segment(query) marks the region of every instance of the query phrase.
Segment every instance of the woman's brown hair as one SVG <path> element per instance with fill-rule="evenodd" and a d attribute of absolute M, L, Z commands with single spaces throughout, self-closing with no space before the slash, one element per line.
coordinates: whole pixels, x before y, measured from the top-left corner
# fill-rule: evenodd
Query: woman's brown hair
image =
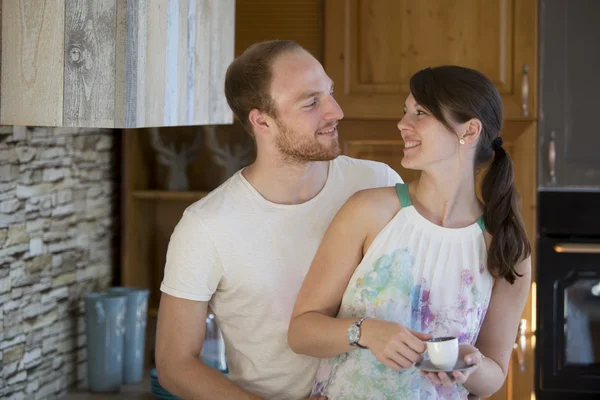
<path fill-rule="evenodd" d="M 490 163 L 482 182 L 481 193 L 484 206 L 484 223 L 492 238 L 488 253 L 488 267 L 493 276 L 505 279 L 512 284 L 519 275 L 515 269 L 515 265 L 530 255 L 531 248 L 519 210 L 519 198 L 514 182 L 514 169 L 513 164 L 498 138 L 502 127 L 503 115 L 502 100 L 495 86 L 484 74 L 472 69 L 456 66 L 441 66 L 420 70 L 410 79 L 410 90 L 417 103 L 426 108 L 437 119 L 452 132 L 454 131 L 447 117 L 458 123 L 464 123 L 475 118 L 481 121 L 482 129 L 476 151 L 474 168 Z"/>

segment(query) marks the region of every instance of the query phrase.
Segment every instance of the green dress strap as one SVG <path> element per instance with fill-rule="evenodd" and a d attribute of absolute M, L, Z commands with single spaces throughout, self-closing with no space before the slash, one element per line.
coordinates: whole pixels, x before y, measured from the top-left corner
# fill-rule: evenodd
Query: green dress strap
<path fill-rule="evenodd" d="M 485 232 L 486 229 L 484 221 L 484 216 L 482 215 L 477 221 L 477 223 L 483 232 Z"/>
<path fill-rule="evenodd" d="M 403 208 L 411 206 L 412 204 L 410 197 L 408 188 L 408 184 L 402 183 L 397 183 L 395 186 L 396 192 L 398 196 L 400 203 Z M 484 220 L 483 214 L 477 221 L 478 225 L 483 232 L 486 230 Z"/>
<path fill-rule="evenodd" d="M 395 187 L 400 203 L 403 208 L 411 206 L 412 204 L 410 197 L 408 188 L 408 184 L 402 183 L 397 183 Z"/>

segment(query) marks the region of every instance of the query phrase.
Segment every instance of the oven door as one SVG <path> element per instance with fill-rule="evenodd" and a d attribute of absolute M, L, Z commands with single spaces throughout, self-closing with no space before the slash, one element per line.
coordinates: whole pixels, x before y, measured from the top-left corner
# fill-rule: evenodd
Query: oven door
<path fill-rule="evenodd" d="M 579 241 L 544 238 L 539 240 L 538 287 L 538 322 L 536 354 L 538 379 L 537 387 L 540 399 L 565 398 L 592 398 L 600 395 L 600 239 Z"/>

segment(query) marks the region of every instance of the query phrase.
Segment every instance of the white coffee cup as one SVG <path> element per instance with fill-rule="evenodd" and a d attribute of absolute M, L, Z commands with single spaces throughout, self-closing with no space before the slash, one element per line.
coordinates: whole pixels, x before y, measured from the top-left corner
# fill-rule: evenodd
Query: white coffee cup
<path fill-rule="evenodd" d="M 431 363 L 440 370 L 449 371 L 453 370 L 458 360 L 459 349 L 457 337 L 437 337 L 426 341 L 427 350 Z"/>

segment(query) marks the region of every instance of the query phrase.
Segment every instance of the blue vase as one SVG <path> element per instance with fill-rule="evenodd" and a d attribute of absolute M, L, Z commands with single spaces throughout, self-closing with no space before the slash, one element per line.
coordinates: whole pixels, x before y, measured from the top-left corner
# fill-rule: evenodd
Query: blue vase
<path fill-rule="evenodd" d="M 144 352 L 146 332 L 148 302 L 149 290 L 129 287 L 112 287 L 107 291 L 110 293 L 125 295 L 127 299 L 125 322 L 125 340 L 123 370 L 123 381 L 125 384 L 141 382 L 143 373 L 144 359 Z"/>
<path fill-rule="evenodd" d="M 221 331 L 217 325 L 214 314 L 210 313 L 206 319 L 206 334 L 200 357 L 204 364 L 218 370 L 223 373 L 227 373 L 228 369 L 226 360 L 225 347 Z"/>
<path fill-rule="evenodd" d="M 91 293 L 84 296 L 85 310 L 86 334 L 88 385 L 90 391 L 102 393 L 119 391 L 122 383 L 123 361 L 122 357 L 124 345 L 125 327 L 126 297 L 122 295 L 107 293 Z"/>

